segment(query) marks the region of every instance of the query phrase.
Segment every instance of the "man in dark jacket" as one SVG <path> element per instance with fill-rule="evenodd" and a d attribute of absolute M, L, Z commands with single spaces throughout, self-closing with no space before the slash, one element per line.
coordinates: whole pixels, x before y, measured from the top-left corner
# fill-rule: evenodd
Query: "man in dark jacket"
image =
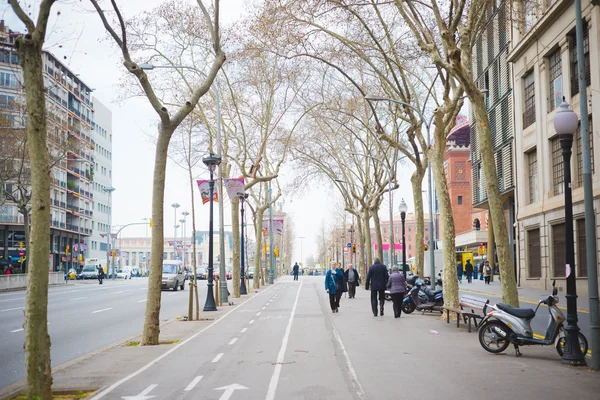
<path fill-rule="evenodd" d="M 355 298 L 356 291 L 356 287 L 360 284 L 360 277 L 358 271 L 354 269 L 352 264 L 349 264 L 348 269 L 344 272 L 346 283 L 347 281 L 348 286 L 349 298 Z"/>
<path fill-rule="evenodd" d="M 298 281 L 299 267 L 297 261 L 293 267 L 293 271 L 294 281 Z"/>
<path fill-rule="evenodd" d="M 472 278 L 474 270 L 474 268 L 469 258 L 466 263 L 465 268 L 468 283 L 472 283 Z"/>
<path fill-rule="evenodd" d="M 379 297 L 380 311 L 380 315 L 384 316 L 385 290 L 389 276 L 386 265 L 381 264 L 380 260 L 376 258 L 373 265 L 369 269 L 366 280 L 365 287 L 366 290 L 371 290 L 371 305 L 374 316 L 377 316 L 377 297 Z"/>

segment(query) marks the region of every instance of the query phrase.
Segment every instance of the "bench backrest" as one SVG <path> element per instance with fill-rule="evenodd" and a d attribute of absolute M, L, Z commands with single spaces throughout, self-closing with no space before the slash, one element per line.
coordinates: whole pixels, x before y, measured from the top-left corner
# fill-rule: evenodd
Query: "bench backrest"
<path fill-rule="evenodd" d="M 470 309 L 474 311 L 483 311 L 484 308 L 488 300 L 483 298 L 466 295 L 462 295 L 459 302 L 461 308 L 465 308 Z"/>

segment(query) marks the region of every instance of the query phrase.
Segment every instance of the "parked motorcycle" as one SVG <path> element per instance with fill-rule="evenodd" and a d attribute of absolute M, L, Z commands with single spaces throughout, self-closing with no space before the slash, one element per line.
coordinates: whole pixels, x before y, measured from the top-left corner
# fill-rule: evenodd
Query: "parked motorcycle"
<path fill-rule="evenodd" d="M 562 357 L 566 343 L 566 335 L 564 324 L 566 318 L 557 305 L 559 301 L 554 281 L 552 295 L 539 301 L 535 310 L 531 309 L 514 308 L 502 303 L 496 305 L 486 304 L 483 311 L 486 315 L 479 325 L 479 341 L 484 350 L 493 353 L 500 353 L 506 350 L 511 343 L 515 346 L 515 356 L 520 357 L 519 346 L 528 345 L 541 345 L 546 346 L 555 345 L 558 354 Z M 545 338 L 541 339 L 535 338 L 530 323 L 535 316 L 541 304 L 548 306 L 550 316 Z M 579 331 L 578 337 L 580 347 L 583 354 L 587 354 L 588 346 L 587 338 Z"/>
<path fill-rule="evenodd" d="M 416 310 L 425 312 L 428 311 L 432 312 L 437 311 L 441 312 L 444 304 L 443 291 L 442 289 L 434 291 L 429 286 L 425 286 L 423 281 L 417 279 L 413 287 L 412 287 L 403 301 L 402 309 L 405 314 L 410 314 Z"/>

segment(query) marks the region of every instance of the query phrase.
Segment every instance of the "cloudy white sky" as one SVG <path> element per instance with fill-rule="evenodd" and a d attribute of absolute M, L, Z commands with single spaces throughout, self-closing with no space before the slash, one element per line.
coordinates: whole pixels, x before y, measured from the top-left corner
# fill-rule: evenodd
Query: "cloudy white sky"
<path fill-rule="evenodd" d="M 47 49 L 63 60 L 86 84 L 95 89 L 94 95 L 113 111 L 113 186 L 117 189 L 113 194 L 113 225 L 138 222 L 151 216 L 151 188 L 154 154 L 152 138 L 156 131 L 157 121 L 156 115 L 145 99 L 117 100 L 123 91 L 119 85 L 124 70 L 118 52 L 106 35 L 99 18 L 91 9 L 88 1 L 58 1 L 53 8 Z M 295 238 L 303 237 L 303 259 L 317 250 L 316 238 L 324 221 L 326 227 L 332 227 L 331 215 L 341 198 L 334 188 L 315 183 L 310 189 L 293 197 L 284 194 L 283 209 L 295 220 Z M 173 236 L 173 210 L 169 205 L 176 202 L 182 205 L 178 212 L 191 209 L 191 199 L 186 172 L 172 163 L 168 165 L 165 200 L 166 236 Z M 409 178 L 413 170 L 408 164 L 398 169 L 400 188 L 394 192 L 394 213 L 398 213 L 397 206 L 401 198 L 405 198 L 410 211 L 414 210 Z M 124 0 L 118 2 L 124 15 L 130 17 L 144 10 L 149 10 L 161 4 L 162 0 Z M 234 21 L 244 14 L 245 0 L 225 0 L 221 3 L 223 24 Z M 5 1 L 0 7 L 2 17 L 13 30 L 22 30 L 22 26 Z M 197 201 L 197 230 L 208 229 L 208 207 L 201 207 L 201 203 Z M 132 227 L 123 232 L 123 236 L 142 236 L 146 233 L 144 227 Z M 20 1 L 33 10 L 37 10 L 40 0 Z M 389 219 L 387 198 L 382 207 L 381 220 Z M 293 259 L 300 259 L 300 240 L 296 239 Z M 230 224 L 229 207 L 225 198 L 225 224 Z M 286 170 L 279 177 L 286 181 Z"/>

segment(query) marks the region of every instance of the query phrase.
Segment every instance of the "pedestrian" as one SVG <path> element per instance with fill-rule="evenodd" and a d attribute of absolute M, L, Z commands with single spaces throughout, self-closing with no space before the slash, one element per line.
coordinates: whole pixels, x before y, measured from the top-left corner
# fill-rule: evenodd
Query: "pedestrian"
<path fill-rule="evenodd" d="M 9 265 L 5 272 L 6 275 L 11 275 L 12 273 L 12 265 Z"/>
<path fill-rule="evenodd" d="M 457 268 L 457 275 L 459 283 L 462 283 L 463 271 L 463 266 L 461 261 L 459 261 L 456 268 Z"/>
<path fill-rule="evenodd" d="M 104 277 L 104 273 L 103 269 L 101 265 L 98 265 L 97 268 L 97 277 L 100 285 L 101 283 L 102 285 Z"/>
<path fill-rule="evenodd" d="M 333 314 L 334 313 L 338 312 L 338 308 L 336 298 L 337 294 L 336 285 L 336 277 L 337 273 L 336 268 L 336 263 L 331 263 L 330 269 L 326 272 L 325 277 L 325 289 L 329 296 L 330 306 Z"/>
<path fill-rule="evenodd" d="M 360 284 L 360 277 L 358 271 L 354 269 L 353 265 L 349 263 L 348 268 L 345 272 L 345 277 L 348 287 L 349 298 L 355 298 L 356 291 L 356 287 Z"/>
<path fill-rule="evenodd" d="M 293 271 L 294 281 L 296 281 L 298 280 L 299 268 L 298 262 L 297 261 L 293 267 Z"/>
<path fill-rule="evenodd" d="M 472 283 L 473 271 L 474 269 L 470 259 L 468 259 L 466 263 L 465 267 L 467 278 L 468 283 Z"/>
<path fill-rule="evenodd" d="M 342 294 L 346 297 L 346 293 L 348 292 L 348 288 L 346 279 L 345 274 L 342 268 L 341 263 L 338 262 L 336 268 L 336 305 L 339 310 L 340 301 Z"/>
<path fill-rule="evenodd" d="M 377 316 L 377 297 L 379 297 L 380 312 L 380 316 L 384 316 L 385 290 L 389 276 L 386 265 L 382 264 L 379 258 L 376 258 L 373 265 L 369 269 L 366 280 L 365 287 L 366 290 L 371 290 L 371 301 L 372 311 L 375 317 Z"/>
<path fill-rule="evenodd" d="M 402 304 L 406 291 L 406 279 L 404 274 L 400 273 L 398 267 L 394 266 L 392 269 L 392 273 L 389 277 L 387 287 L 390 291 L 391 296 L 393 304 L 394 316 L 396 318 L 400 318 L 402 310 Z"/>
<path fill-rule="evenodd" d="M 490 284 L 490 278 L 492 273 L 492 269 L 489 263 L 490 262 L 486 260 L 483 269 L 483 274 L 485 282 L 485 284 Z"/>

